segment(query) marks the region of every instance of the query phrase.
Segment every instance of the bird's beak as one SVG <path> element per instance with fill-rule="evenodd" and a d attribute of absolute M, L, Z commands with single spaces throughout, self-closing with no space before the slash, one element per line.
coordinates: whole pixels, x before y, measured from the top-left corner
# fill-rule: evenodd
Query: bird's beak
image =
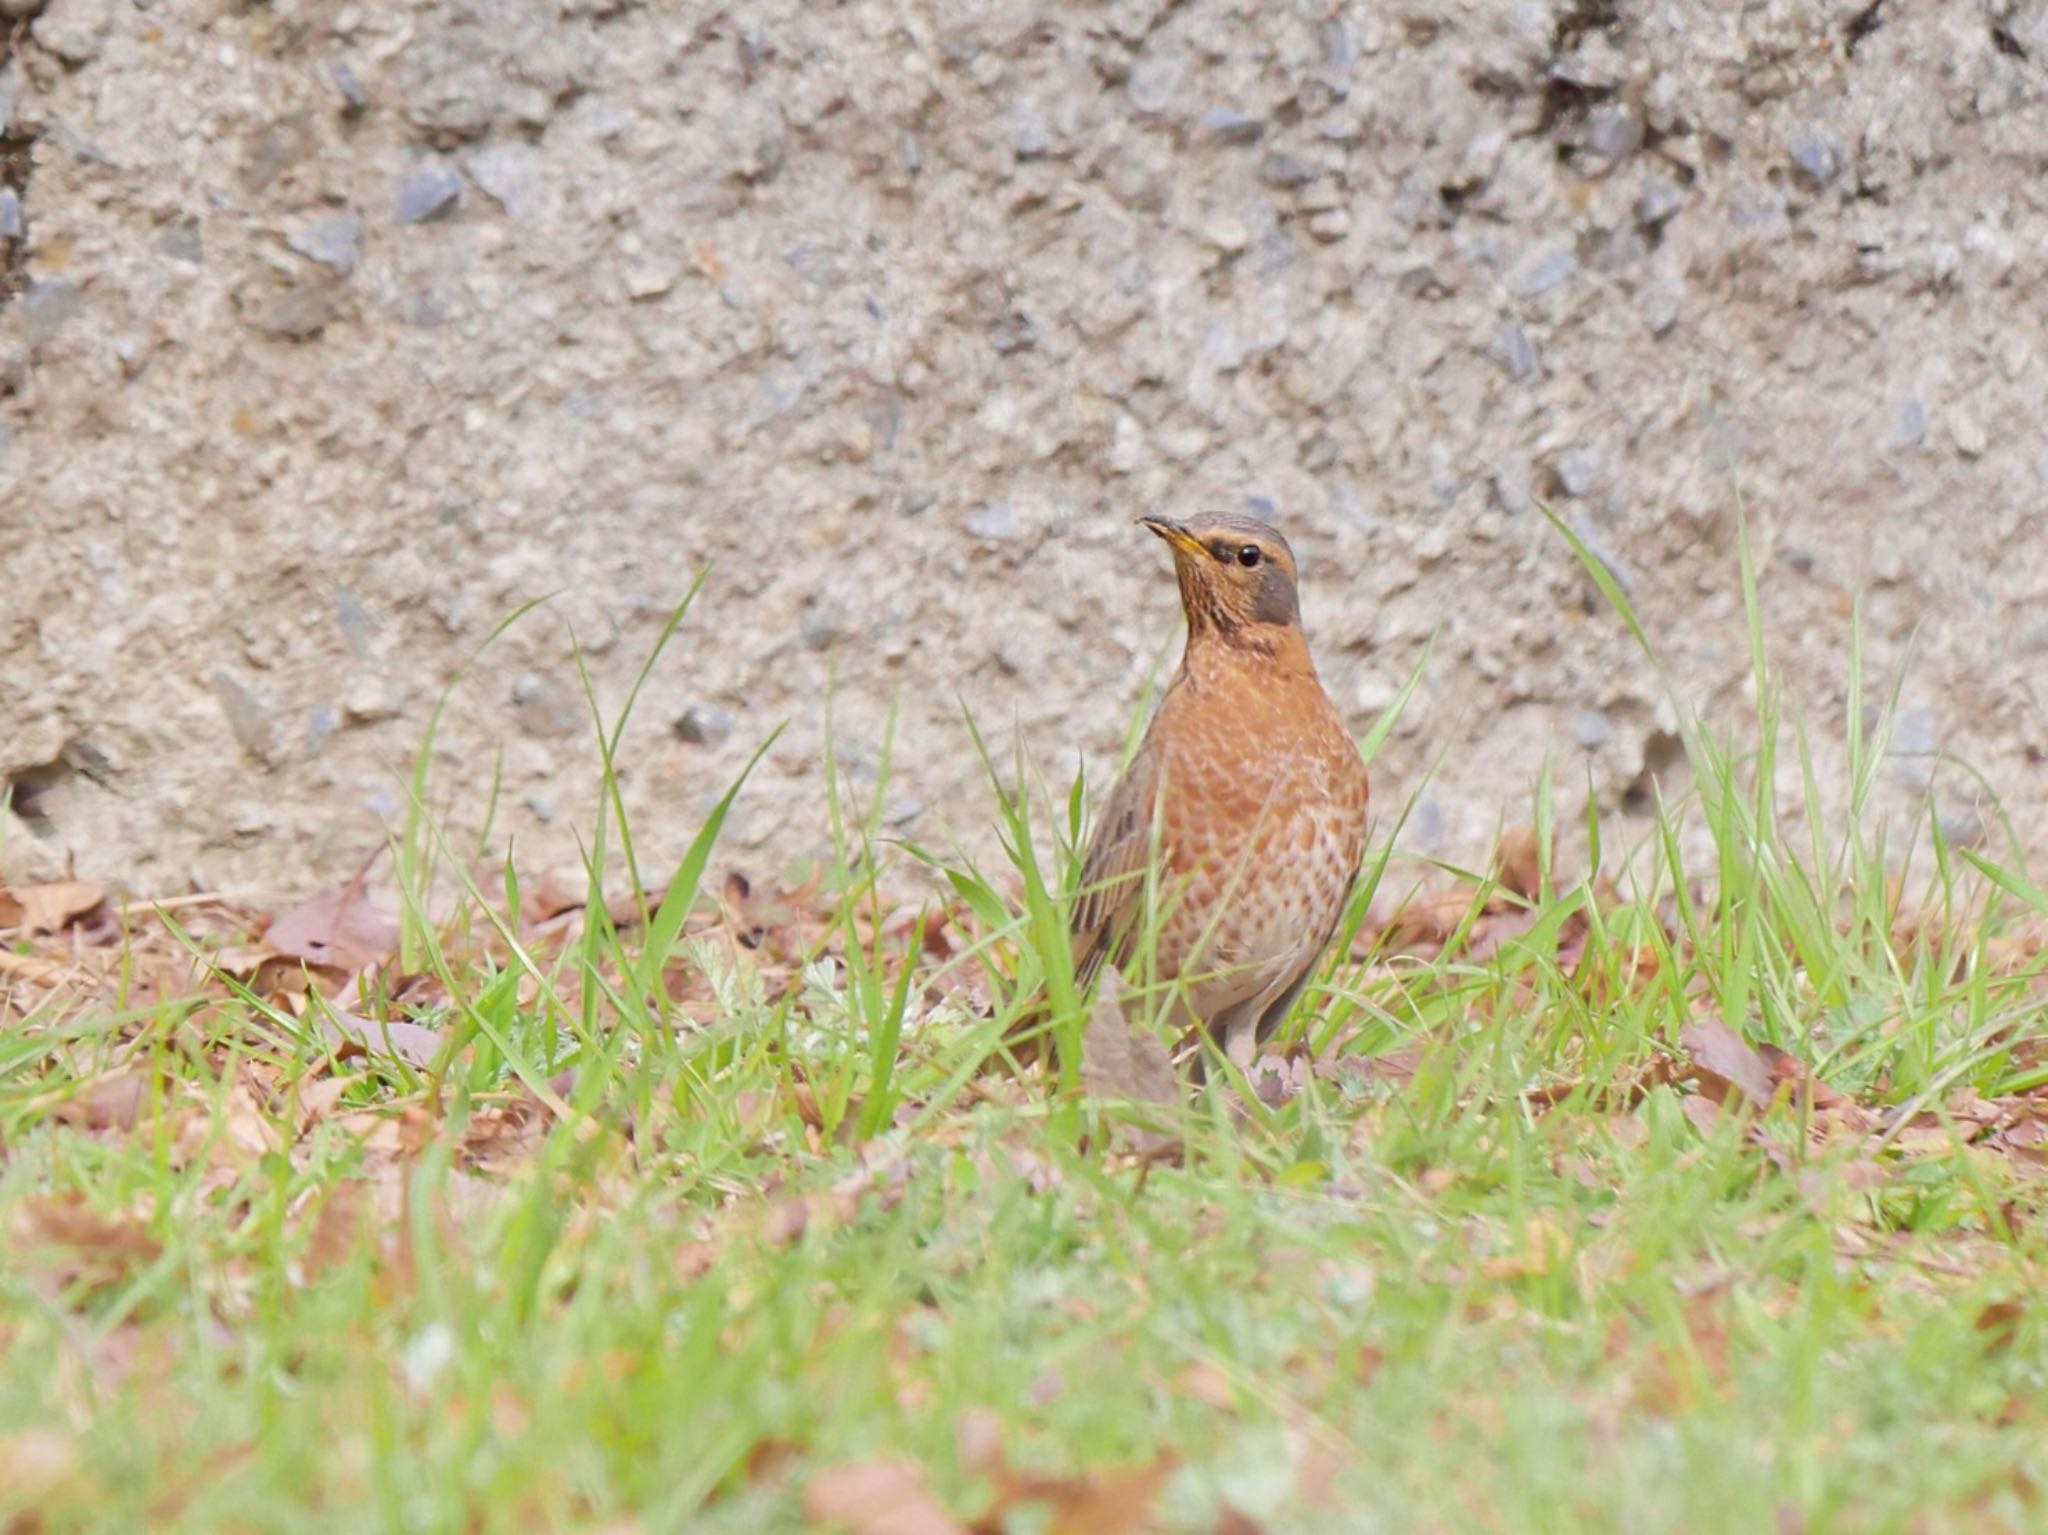
<path fill-rule="evenodd" d="M 1139 524 L 1164 540 L 1178 553 L 1197 555 L 1205 552 L 1202 544 L 1183 523 L 1169 518 L 1153 516 L 1146 516 L 1139 519 Z"/>

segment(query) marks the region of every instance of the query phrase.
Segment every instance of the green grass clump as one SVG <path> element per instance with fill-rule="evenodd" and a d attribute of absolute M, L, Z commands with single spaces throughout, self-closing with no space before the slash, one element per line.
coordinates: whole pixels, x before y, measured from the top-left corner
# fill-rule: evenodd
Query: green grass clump
<path fill-rule="evenodd" d="M 1547 770 L 1530 794 L 1529 866 L 1466 874 L 1396 856 L 1383 828 L 1340 946 L 1280 1042 L 1284 1067 L 1139 1108 L 1085 1079 L 1089 999 L 1076 994 L 1063 925 L 1087 794 L 1048 795 L 1020 760 L 995 791 L 1008 868 L 887 841 L 875 805 L 853 805 L 830 769 L 834 858 L 808 880 L 713 898 L 723 800 L 665 880 L 648 883 L 617 784 L 633 702 L 593 726 L 601 765 L 584 872 L 603 899 L 557 914 L 505 859 L 489 888 L 429 807 L 426 745 L 392 867 L 401 910 L 390 967 L 312 996 L 275 960 L 249 963 L 243 914 L 193 904 L 137 913 L 106 943 L 20 943 L 0 983 L 0 1530 L 992 1530 L 1701 1532 L 2035 1530 L 2048 1459 L 2048 1333 L 2033 1302 L 2044 1255 L 2036 886 L 2016 859 L 1950 849 L 1933 823 L 1910 851 L 1872 831 L 1883 734 L 1866 731 L 1854 654 L 1844 817 L 1829 824 L 1813 753 L 1780 711 L 1755 618 L 1756 717 L 1738 738 L 1685 722 L 1690 785 L 1635 821 L 1587 819 L 1580 874 L 1551 850 L 1563 828 Z M 889 1483 L 900 1525 L 834 1490 L 850 1466 Z M 1415 680 L 1363 745 L 1384 741 Z M 370 1051 L 335 1043 L 354 1018 Z"/>

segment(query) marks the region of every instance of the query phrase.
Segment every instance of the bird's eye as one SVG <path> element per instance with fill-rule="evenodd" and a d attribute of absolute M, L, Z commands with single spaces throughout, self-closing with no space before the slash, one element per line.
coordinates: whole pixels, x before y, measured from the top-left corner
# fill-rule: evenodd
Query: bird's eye
<path fill-rule="evenodd" d="M 1254 568 L 1261 564 L 1264 555 L 1258 546 L 1248 544 L 1239 548 L 1236 554 L 1236 560 L 1239 565 L 1246 568 Z"/>

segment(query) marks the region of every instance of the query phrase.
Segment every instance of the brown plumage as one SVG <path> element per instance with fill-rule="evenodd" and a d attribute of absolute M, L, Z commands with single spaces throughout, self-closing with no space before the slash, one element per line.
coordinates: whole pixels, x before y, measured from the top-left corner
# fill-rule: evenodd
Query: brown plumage
<path fill-rule="evenodd" d="M 1253 518 L 1217 514 L 1182 523 L 1148 516 L 1141 524 L 1171 545 L 1189 631 L 1184 656 L 1125 775 L 1107 798 L 1085 854 L 1071 921 L 1078 978 L 1085 988 L 1106 959 L 1136 986 L 1147 977 L 1129 973 L 1146 927 L 1148 882 L 1161 899 L 1152 979 L 1175 984 L 1172 1017 L 1181 1028 L 1200 1026 L 1241 1066 L 1283 1021 L 1335 931 L 1364 851 L 1369 782 L 1360 755 L 1315 672 L 1301 624 L 1293 552 L 1274 528 Z M 1156 830 L 1160 858 L 1156 882 L 1146 880 Z"/>

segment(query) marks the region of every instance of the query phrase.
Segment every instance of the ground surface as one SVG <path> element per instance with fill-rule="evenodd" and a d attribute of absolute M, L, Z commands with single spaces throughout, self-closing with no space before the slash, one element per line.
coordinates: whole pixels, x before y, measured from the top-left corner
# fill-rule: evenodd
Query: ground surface
<path fill-rule="evenodd" d="M 125 912 L 77 883 L 0 892 L 0 1530 L 833 1531 L 846 1535 L 1279 1535 L 1283 1532 L 2022 1532 L 2043 1519 L 2048 1069 L 2040 1035 L 2048 896 L 2021 872 L 1945 850 L 1888 882 L 1867 796 L 1881 766 L 1873 745 L 1849 753 L 1853 833 L 1778 812 L 1770 754 L 1798 746 L 1766 720 L 1738 754 L 1689 736 L 1695 779 L 1625 873 L 1621 847 L 1576 873 L 1521 830 L 1477 880 L 1376 855 L 1331 966 L 1255 1076 L 1192 1095 L 1173 1082 L 1160 1042 L 1062 1003 L 1059 836 L 992 801 L 985 814 L 1049 863 L 947 871 L 943 905 L 888 901 L 916 861 L 875 837 L 892 785 L 834 835 L 835 861 L 798 889 L 696 882 L 722 855 L 687 859 L 664 893 L 586 910 L 544 882 L 468 886 L 424 825 L 356 885 L 268 915 L 205 895 Z M 604 888 L 632 888 L 615 820 L 593 839 Z"/>
<path fill-rule="evenodd" d="M 479 663 L 441 738 L 471 804 L 503 769 L 498 825 L 544 866 L 575 867 L 574 791 L 591 769 L 570 636 L 615 701 L 691 576 L 713 560 L 708 632 L 652 684 L 664 724 L 623 768 L 642 836 L 674 853 L 754 744 L 791 720 L 730 835 L 760 869 L 818 843 L 826 690 L 851 767 L 873 773 L 890 702 L 903 706 L 894 824 L 988 849 L 960 703 L 1058 768 L 1110 751 L 1175 622 L 1159 552 L 1128 526 L 1138 511 L 1270 505 L 1305 556 L 1308 617 L 1333 688 L 1362 728 L 1442 631 L 1416 701 L 1380 762 L 1384 796 L 1428 788 L 1406 840 L 1471 862 L 1548 749 L 1568 790 L 1636 806 L 1676 754 L 1654 681 L 1533 503 L 1545 497 L 1626 576 L 1688 696 L 1729 705 L 1744 687 L 1733 544 L 1738 489 L 1756 526 L 1767 608 L 1822 755 L 1840 751 L 1846 607 L 1865 592 L 1874 669 L 1907 669 L 1892 790 L 1903 803 L 1953 749 L 2035 830 L 2036 653 L 2048 640 L 2042 278 L 2048 259 L 2048 9 L 2012 0 L 1651 0 L 1338 5 L 635 5 L 626 0 L 392 3 L 4 0 L 0 107 L 0 766 L 17 818 L 0 852 L 16 879 L 115 872 L 133 889 L 294 887 L 347 872 L 403 811 L 403 769 L 441 687 L 501 617 L 532 596 L 559 594 Z M 1987 824 L 1959 771 L 1942 811 L 1965 840 Z"/>

